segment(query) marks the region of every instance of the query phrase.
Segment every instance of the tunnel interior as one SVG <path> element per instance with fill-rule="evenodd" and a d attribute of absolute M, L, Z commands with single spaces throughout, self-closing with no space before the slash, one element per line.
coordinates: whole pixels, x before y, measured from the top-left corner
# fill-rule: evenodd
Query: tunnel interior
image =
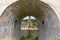
<path fill-rule="evenodd" d="M 30 15 L 28 16 L 33 16 L 37 18 L 38 22 L 39 29 L 38 30 L 39 32 L 38 33 L 39 37 L 38 35 L 38 40 L 47 40 L 53 37 L 55 37 L 59 36 L 58 31 L 59 33 L 58 28 L 59 23 L 58 25 L 59 21 L 58 18 L 56 14 L 52 8 L 47 4 L 39 0 L 21 0 L 17 1 L 12 4 L 6 8 L 6 9 L 1 16 L 2 23 L 1 28 L 4 28 L 1 30 L 3 30 L 1 34 L 2 34 L 1 37 L 3 38 L 8 37 L 9 38 L 13 38 L 17 40 L 21 40 L 19 39 L 20 37 L 20 32 L 21 28 L 20 30 L 21 26 L 21 22 L 24 17 Z"/>

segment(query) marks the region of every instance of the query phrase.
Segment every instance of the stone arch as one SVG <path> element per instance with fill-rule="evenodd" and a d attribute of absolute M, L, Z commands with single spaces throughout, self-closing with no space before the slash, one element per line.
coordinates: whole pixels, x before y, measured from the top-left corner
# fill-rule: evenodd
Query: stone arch
<path fill-rule="evenodd" d="M 16 40 L 19 40 L 19 37 L 20 37 L 20 27 L 21 25 L 20 24 L 21 24 L 21 21 L 23 17 L 25 17 L 25 16 L 33 16 L 36 17 L 38 19 L 38 25 L 39 25 L 39 32 L 38 32 L 39 37 L 38 36 L 39 40 L 47 40 L 50 39 L 51 37 L 58 37 L 59 36 L 59 31 L 58 28 L 59 28 L 59 21 L 58 18 L 55 12 L 54 11 L 49 5 L 39 0 L 20 0 L 20 1 L 18 1 L 10 5 L 10 6 L 7 7 L 6 10 L 3 12 L 3 14 L 1 15 L 2 24 L 1 24 L 1 27 L 3 31 L 3 34 L 1 35 L 2 37 L 9 37 L 9 38 L 12 37 L 12 38 L 15 38 Z M 17 26 L 19 26 L 17 27 Z M 4 35 L 3 35 L 4 34 Z"/>

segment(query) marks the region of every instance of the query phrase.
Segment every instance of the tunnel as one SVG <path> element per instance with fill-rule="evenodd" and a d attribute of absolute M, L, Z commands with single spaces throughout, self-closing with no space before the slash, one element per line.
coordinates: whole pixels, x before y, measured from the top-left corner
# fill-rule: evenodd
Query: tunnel
<path fill-rule="evenodd" d="M 38 40 L 49 40 L 50 38 L 58 37 L 59 36 L 59 29 L 58 28 L 59 28 L 59 21 L 57 16 L 54 10 L 49 5 L 39 0 L 20 0 L 13 3 L 6 8 L 5 11 L 2 13 L 2 15 L 1 15 L 1 22 L 3 22 L 1 23 L 1 27 L 0 28 L 2 28 L 1 30 L 4 30 L 2 31 L 1 36 L 3 38 L 7 37 L 7 38 L 13 38 L 17 40 L 20 40 L 19 38 L 20 38 L 21 22 L 22 20 L 25 16 L 34 16 L 38 20 Z M 9 40 L 9 39 L 8 39 Z M 11 40 L 11 39 L 10 40 Z"/>

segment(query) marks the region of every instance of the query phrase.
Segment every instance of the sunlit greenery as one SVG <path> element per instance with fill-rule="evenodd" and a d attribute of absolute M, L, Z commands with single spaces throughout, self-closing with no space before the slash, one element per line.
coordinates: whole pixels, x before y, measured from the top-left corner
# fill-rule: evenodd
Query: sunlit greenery
<path fill-rule="evenodd" d="M 36 19 L 31 19 L 31 26 L 29 27 L 33 28 L 37 28 L 38 24 Z M 22 20 L 22 25 L 21 23 L 22 28 L 28 27 L 28 20 L 26 19 L 24 20 Z"/>
<path fill-rule="evenodd" d="M 31 38 L 22 36 L 20 39 L 21 40 L 38 40 L 38 37 L 34 36 L 29 37 Z"/>
<path fill-rule="evenodd" d="M 38 30 L 33 30 L 29 29 L 31 30 L 21 30 L 21 34 L 20 32 L 21 35 L 20 40 L 38 40 Z M 36 19 L 31 19 L 31 17 L 29 21 L 29 19 L 26 19 L 22 20 L 21 28 L 30 28 L 35 29 L 33 28 L 38 28 L 38 24 Z M 30 24 L 30 25 L 29 26 L 29 24 Z"/>

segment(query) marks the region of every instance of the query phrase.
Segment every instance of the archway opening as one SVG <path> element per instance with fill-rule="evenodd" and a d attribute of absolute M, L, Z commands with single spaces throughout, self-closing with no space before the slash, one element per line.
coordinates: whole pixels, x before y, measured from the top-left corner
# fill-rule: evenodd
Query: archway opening
<path fill-rule="evenodd" d="M 21 31 L 20 36 L 20 40 L 38 40 L 38 22 L 36 18 L 32 16 L 28 16 L 24 17 L 21 23 Z"/>

